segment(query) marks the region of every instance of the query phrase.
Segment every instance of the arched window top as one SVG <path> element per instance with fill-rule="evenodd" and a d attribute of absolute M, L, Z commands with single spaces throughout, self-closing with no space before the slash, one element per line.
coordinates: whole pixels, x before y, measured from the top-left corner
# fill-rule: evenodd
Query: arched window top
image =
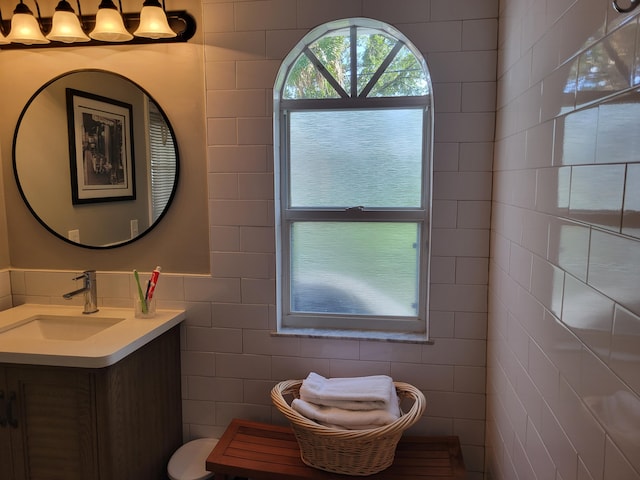
<path fill-rule="evenodd" d="M 274 94 L 284 100 L 337 99 L 355 99 L 401 97 L 429 97 L 431 87 L 429 73 L 423 57 L 406 37 L 388 24 L 365 18 L 353 18 L 327 23 L 309 32 L 283 62 Z"/>

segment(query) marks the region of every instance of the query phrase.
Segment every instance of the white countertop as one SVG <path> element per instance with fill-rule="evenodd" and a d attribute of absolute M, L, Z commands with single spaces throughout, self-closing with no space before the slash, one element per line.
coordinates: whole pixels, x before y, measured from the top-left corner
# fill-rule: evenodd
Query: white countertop
<path fill-rule="evenodd" d="M 185 319 L 185 312 L 181 310 L 158 310 L 153 318 L 135 318 L 133 308 L 119 308 L 101 307 L 98 312 L 82 316 L 82 307 L 69 306 L 26 304 L 0 312 L 0 363 L 27 364 L 90 368 L 100 368 L 112 365 L 178 324 Z M 39 338 L 17 338 L 11 335 L 2 334 L 38 315 L 82 317 L 89 323 L 92 319 L 116 318 L 123 320 L 83 340 L 55 340 Z"/>

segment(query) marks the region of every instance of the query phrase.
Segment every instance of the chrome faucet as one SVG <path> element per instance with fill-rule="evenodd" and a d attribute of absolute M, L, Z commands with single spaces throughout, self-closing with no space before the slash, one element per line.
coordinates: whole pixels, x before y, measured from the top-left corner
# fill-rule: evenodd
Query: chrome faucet
<path fill-rule="evenodd" d="M 73 280 L 83 279 L 83 287 L 63 295 L 63 298 L 70 299 L 79 294 L 84 292 L 84 307 L 83 314 L 90 314 L 98 311 L 97 304 L 97 295 L 96 270 L 88 270 L 77 276 Z"/>

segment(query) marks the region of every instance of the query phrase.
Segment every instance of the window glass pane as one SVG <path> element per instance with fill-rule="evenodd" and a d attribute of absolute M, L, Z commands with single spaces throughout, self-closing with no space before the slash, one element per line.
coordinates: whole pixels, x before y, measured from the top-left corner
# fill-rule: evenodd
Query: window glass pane
<path fill-rule="evenodd" d="M 297 59 L 290 72 L 283 90 L 283 98 L 288 99 L 310 99 L 333 98 L 338 98 L 339 95 L 326 79 L 316 68 L 311 62 L 307 56 L 303 53 Z"/>
<path fill-rule="evenodd" d="M 410 50 L 405 45 L 398 53 L 392 62 L 378 80 L 369 94 L 368 97 L 383 97 L 414 96 L 429 95 L 428 81 L 424 69 Z"/>
<path fill-rule="evenodd" d="M 409 109 L 314 111 L 290 112 L 290 207 L 351 207 L 356 206 L 373 207 L 418 208 L 422 205 L 423 158 L 422 153 L 423 109 Z"/>
<path fill-rule="evenodd" d="M 350 92 L 351 76 L 350 56 L 351 46 L 349 29 L 341 29 L 324 36 L 320 39 L 309 46 L 309 48 L 320 61 L 324 67 L 343 88 L 346 92 Z M 306 96 L 306 98 L 319 98 Z"/>
<path fill-rule="evenodd" d="M 380 33 L 371 33 L 363 34 L 366 30 L 360 29 L 358 36 L 357 54 L 358 64 L 358 94 L 365 87 L 391 51 L 398 41 Z"/>
<path fill-rule="evenodd" d="M 416 316 L 417 307 L 419 223 L 409 223 L 359 222 L 355 223 L 337 222 L 296 222 L 291 227 L 291 310 L 295 312 L 313 312 L 389 316 Z"/>

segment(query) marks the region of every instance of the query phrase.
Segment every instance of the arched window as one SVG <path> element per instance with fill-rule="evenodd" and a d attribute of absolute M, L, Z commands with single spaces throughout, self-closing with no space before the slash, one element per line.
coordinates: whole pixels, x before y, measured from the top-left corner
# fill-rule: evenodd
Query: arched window
<path fill-rule="evenodd" d="M 426 335 L 428 291 L 432 130 L 433 121 L 431 81 L 425 60 L 407 38 L 390 25 L 370 19 L 352 18 L 321 25 L 308 33 L 283 61 L 274 88 L 277 284 L 278 331 L 298 333 L 300 329 L 318 329 L 343 335 L 352 332 L 399 332 Z"/>

